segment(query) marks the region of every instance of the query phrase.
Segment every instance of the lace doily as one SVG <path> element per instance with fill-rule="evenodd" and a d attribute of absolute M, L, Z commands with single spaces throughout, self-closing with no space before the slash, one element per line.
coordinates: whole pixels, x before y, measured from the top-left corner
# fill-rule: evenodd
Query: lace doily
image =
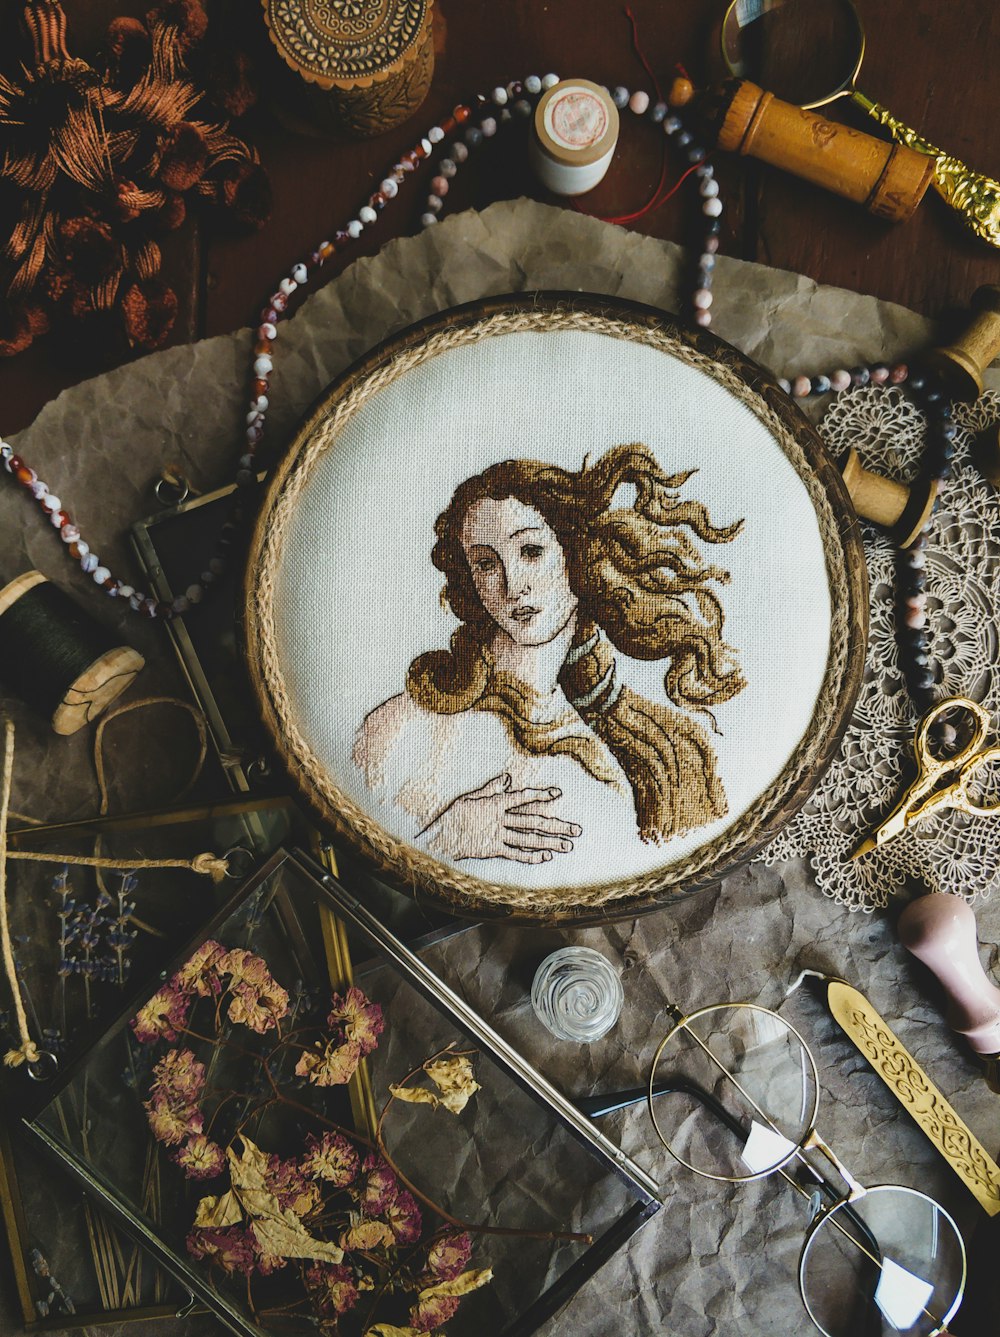
<path fill-rule="evenodd" d="M 871 590 L 870 634 L 863 686 L 840 752 L 806 805 L 759 857 L 767 863 L 806 856 L 822 892 L 852 910 L 874 911 L 913 879 L 929 890 L 956 893 L 970 900 L 989 895 L 1000 878 L 997 844 L 1000 828 L 989 819 L 946 810 L 908 829 L 883 848 L 851 862 L 847 856 L 889 810 L 914 774 L 913 743 L 915 717 L 899 667 L 896 637 L 895 588 L 896 549 L 884 534 L 865 523 L 865 547 Z M 1000 595 L 1000 507 L 995 493 L 969 460 L 975 435 L 1000 418 L 1000 395 L 989 391 L 973 404 L 954 406 L 958 432 L 952 477 L 943 485 L 930 530 L 927 552 L 927 593 L 932 657 L 942 668 L 944 693 L 970 697 L 985 704 L 996 718 L 1000 709 L 1000 677 L 997 660 Z M 900 391 L 867 388 L 840 395 L 825 415 L 820 430 L 835 457 L 853 445 L 868 468 L 905 482 L 917 475 L 925 442 L 924 416 Z"/>

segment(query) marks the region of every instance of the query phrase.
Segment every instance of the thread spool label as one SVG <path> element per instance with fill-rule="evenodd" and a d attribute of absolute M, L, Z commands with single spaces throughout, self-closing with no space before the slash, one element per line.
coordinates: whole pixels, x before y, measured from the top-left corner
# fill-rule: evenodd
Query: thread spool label
<path fill-rule="evenodd" d="M 544 127 L 546 132 L 556 144 L 565 149 L 579 151 L 587 149 L 598 143 L 606 133 L 608 126 L 608 114 L 601 100 L 587 89 L 577 86 L 571 86 L 562 91 L 549 102 L 544 111 Z"/>

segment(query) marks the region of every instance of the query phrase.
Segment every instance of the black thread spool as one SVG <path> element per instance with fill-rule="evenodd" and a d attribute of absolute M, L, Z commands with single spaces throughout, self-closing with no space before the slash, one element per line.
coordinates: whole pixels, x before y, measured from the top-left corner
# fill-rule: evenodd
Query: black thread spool
<path fill-rule="evenodd" d="M 26 572 L 0 590 L 0 681 L 51 721 L 56 734 L 69 735 L 100 715 L 115 698 L 129 686 L 144 665 L 143 657 L 130 647 L 118 644 L 111 633 L 85 615 L 64 592 L 37 571 Z"/>

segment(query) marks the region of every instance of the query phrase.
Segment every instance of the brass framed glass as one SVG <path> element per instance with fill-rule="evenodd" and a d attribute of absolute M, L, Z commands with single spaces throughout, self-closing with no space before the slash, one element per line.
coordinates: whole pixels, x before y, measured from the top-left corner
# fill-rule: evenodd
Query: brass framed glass
<path fill-rule="evenodd" d="M 610 1143 L 346 889 L 305 855 L 278 851 L 169 963 L 153 996 L 137 995 L 97 1043 L 40 1096 L 19 1124 L 25 1136 L 60 1165 L 231 1331 L 246 1337 L 303 1337 L 335 1328 L 340 1337 L 444 1323 L 453 1337 L 528 1337 L 660 1208 L 655 1183 Z M 354 1122 L 343 1078 L 365 1050 L 378 1116 L 375 1132 Z M 353 987 L 331 995 L 329 966 L 334 913 L 346 929 L 355 966 Z M 83 1149 L 65 1137 L 60 1112 L 86 1084 L 91 1101 L 93 1134 Z M 147 1152 L 160 1168 L 163 1212 L 155 1219 L 143 1203 L 141 1173 Z"/>
<path fill-rule="evenodd" d="M 680 1164 L 707 1179 L 737 1184 L 777 1173 L 807 1203 L 809 1218 L 797 1274 L 803 1303 L 815 1327 L 827 1337 L 877 1337 L 900 1332 L 916 1337 L 942 1335 L 959 1306 L 966 1281 L 966 1256 L 963 1240 L 952 1217 L 929 1196 L 912 1188 L 888 1184 L 866 1187 L 857 1180 L 816 1130 L 820 1082 L 814 1057 L 799 1032 L 778 1013 L 750 1002 L 707 1006 L 687 1015 L 672 1007 L 675 1023 L 655 1051 L 647 1089 L 581 1101 L 579 1106 L 592 1117 L 646 1099 L 657 1138 Z"/>

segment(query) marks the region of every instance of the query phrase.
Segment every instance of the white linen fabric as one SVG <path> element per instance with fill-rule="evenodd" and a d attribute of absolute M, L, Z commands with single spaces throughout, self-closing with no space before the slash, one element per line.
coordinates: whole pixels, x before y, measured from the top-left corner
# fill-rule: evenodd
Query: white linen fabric
<path fill-rule="evenodd" d="M 393 836 L 412 842 L 426 823 L 424 814 L 504 773 L 514 785 L 556 786 L 564 792 L 548 811 L 583 828 L 571 851 L 534 866 L 497 858 L 464 861 L 463 868 L 487 880 L 534 888 L 592 885 L 669 866 L 721 833 L 743 814 L 779 775 L 808 730 L 830 654 L 831 604 L 823 543 L 808 492 L 779 444 L 750 410 L 707 374 L 660 350 L 595 332 L 562 331 L 502 334 L 448 350 L 407 372 L 361 406 L 312 470 L 288 529 L 275 595 L 278 650 L 296 724 L 337 785 Z M 704 503 L 715 526 L 745 521 L 741 532 L 727 544 L 699 545 L 709 561 L 730 572 L 731 581 L 716 588 L 724 610 L 723 639 L 736 651 L 747 687 L 714 711 L 719 733 L 710 733 L 729 810 L 712 823 L 655 846 L 639 839 L 629 785 L 595 780 L 571 757 L 526 756 L 493 714 L 431 715 L 403 697 L 399 746 L 383 758 L 377 784 L 351 759 L 359 728 L 371 710 L 403 692 L 411 661 L 423 651 L 446 647 L 457 621 L 440 600 L 444 577 L 431 564 L 435 522 L 460 482 L 505 459 L 530 458 L 574 470 L 626 442 L 645 444 L 669 473 L 697 469 L 679 495 Z M 616 652 L 619 677 L 641 695 L 666 705 L 663 662 L 639 662 Z"/>

